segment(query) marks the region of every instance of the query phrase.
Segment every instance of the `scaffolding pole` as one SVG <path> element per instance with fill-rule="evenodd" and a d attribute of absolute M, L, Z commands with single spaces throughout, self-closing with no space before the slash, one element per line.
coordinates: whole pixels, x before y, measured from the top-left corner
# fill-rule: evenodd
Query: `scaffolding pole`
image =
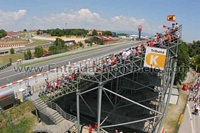
<path fill-rule="evenodd" d="M 99 83 L 98 96 L 98 113 L 97 122 L 98 126 L 97 133 L 100 133 L 100 125 L 101 127 L 100 123 L 101 125 L 100 119 L 101 121 L 101 111 L 102 97 L 102 90 L 103 88 L 101 83 Z"/>
<path fill-rule="evenodd" d="M 76 93 L 77 107 L 77 123 L 78 133 L 80 133 L 80 108 L 78 107 L 80 107 L 79 103 L 80 105 L 79 98 L 79 90 L 77 90 Z"/>
<path fill-rule="evenodd" d="M 158 133 L 161 131 L 162 127 L 163 124 L 165 119 L 168 107 L 171 96 L 171 94 L 174 82 L 176 70 L 177 64 L 177 55 L 175 55 L 174 60 L 173 70 L 172 75 L 171 83 L 168 95 L 166 104 L 162 118 L 161 122 L 158 129 Z"/>

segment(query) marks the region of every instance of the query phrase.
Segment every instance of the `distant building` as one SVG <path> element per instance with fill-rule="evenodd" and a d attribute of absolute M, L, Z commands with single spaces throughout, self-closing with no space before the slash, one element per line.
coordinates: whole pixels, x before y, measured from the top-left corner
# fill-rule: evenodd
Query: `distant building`
<path fill-rule="evenodd" d="M 112 32 L 112 36 L 115 37 L 117 36 L 116 32 Z"/>
<path fill-rule="evenodd" d="M 88 35 L 92 35 L 93 31 L 94 30 L 95 30 L 95 29 L 92 30 L 88 30 L 88 34 L 87 32 Z M 100 30 L 96 30 L 97 32 L 97 34 L 101 36 L 102 35 L 102 31 Z"/>

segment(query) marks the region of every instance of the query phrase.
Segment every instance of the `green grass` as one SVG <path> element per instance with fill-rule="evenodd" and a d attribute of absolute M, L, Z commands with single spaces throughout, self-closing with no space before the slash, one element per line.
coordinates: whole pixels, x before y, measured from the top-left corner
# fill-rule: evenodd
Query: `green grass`
<path fill-rule="evenodd" d="M 96 50 L 105 48 L 106 47 L 111 47 L 111 45 L 108 45 L 108 46 L 97 48 L 84 51 L 70 54 L 66 55 L 58 56 L 59 57 L 54 57 L 49 59 L 45 59 L 40 61 L 30 62 L 32 63 L 23 64 L 20 66 L 29 66 L 35 64 L 44 62 L 52 60 L 61 58 L 75 55 L 88 52 Z"/>
<path fill-rule="evenodd" d="M 17 54 L 11 54 L 1 55 L 0 58 L 0 65 L 4 65 L 8 63 L 9 63 L 11 57 L 12 61 L 12 62 L 16 62 L 19 58 L 20 59 L 24 60 L 24 55 L 21 53 Z"/>
<path fill-rule="evenodd" d="M 13 122 L 14 128 L 14 129 L 10 126 L 5 118 L 0 114 L 0 132 L 3 133 L 12 133 L 16 132 L 25 133 L 30 133 L 32 132 L 32 128 L 35 126 L 37 118 L 32 114 L 29 114 L 23 117 L 20 117 L 34 110 L 34 105 L 29 101 L 27 101 L 17 106 L 11 108 L 3 112 L 6 114 L 10 121 L 12 121 L 18 118 L 21 118 Z"/>
<path fill-rule="evenodd" d="M 50 42 L 49 41 L 43 40 L 36 40 L 32 43 L 27 43 L 26 46 L 37 46 L 38 44 L 38 46 L 42 44 L 46 44 Z"/>

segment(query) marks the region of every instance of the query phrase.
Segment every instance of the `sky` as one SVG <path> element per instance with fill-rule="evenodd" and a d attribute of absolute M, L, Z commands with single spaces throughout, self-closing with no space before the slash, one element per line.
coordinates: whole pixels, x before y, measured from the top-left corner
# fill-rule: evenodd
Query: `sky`
<path fill-rule="evenodd" d="M 25 29 L 30 30 L 44 29 L 59 28 L 73 28 L 96 29 L 100 30 L 123 31 L 129 31 L 129 32 L 138 30 L 138 25 L 142 25 L 142 32 L 148 33 L 153 35 L 158 32 L 162 32 L 166 30 L 163 29 L 163 25 L 171 26 L 172 22 L 167 21 L 167 15 L 176 14 L 177 22 L 183 26 L 182 31 L 182 39 L 187 42 L 191 42 L 194 40 L 200 40 L 200 14 L 199 16 L 200 8 L 200 0 L 0 0 L 0 29 L 4 29 L 8 31 L 17 31 Z"/>

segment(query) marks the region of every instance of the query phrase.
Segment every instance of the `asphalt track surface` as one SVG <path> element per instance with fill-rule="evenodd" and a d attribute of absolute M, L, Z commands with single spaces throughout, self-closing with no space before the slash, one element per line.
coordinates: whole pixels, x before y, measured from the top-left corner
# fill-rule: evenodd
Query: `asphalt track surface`
<path fill-rule="evenodd" d="M 60 66 L 67 65 L 69 62 L 69 60 L 71 64 L 72 63 L 90 58 L 93 58 L 109 54 L 117 52 L 126 48 L 127 48 L 141 44 L 143 43 L 141 42 L 136 42 L 133 41 L 129 42 L 123 42 L 118 45 L 114 45 L 109 47 L 107 47 L 100 49 L 94 50 L 87 52 L 82 53 L 73 55 L 60 58 L 44 62 L 33 65 L 30 66 L 33 67 L 42 67 L 42 72 L 48 71 L 49 69 L 49 64 L 55 64 L 55 66 Z M 29 72 L 24 72 L 26 71 L 19 72 L 15 72 L 14 68 L 12 67 L 8 69 L 7 69 L 4 71 L 0 72 L 0 86 L 23 79 L 24 78 L 32 76 L 39 73 L 41 72 L 33 72 L 35 71 Z M 52 65 L 51 65 L 52 67 L 54 66 Z"/>

